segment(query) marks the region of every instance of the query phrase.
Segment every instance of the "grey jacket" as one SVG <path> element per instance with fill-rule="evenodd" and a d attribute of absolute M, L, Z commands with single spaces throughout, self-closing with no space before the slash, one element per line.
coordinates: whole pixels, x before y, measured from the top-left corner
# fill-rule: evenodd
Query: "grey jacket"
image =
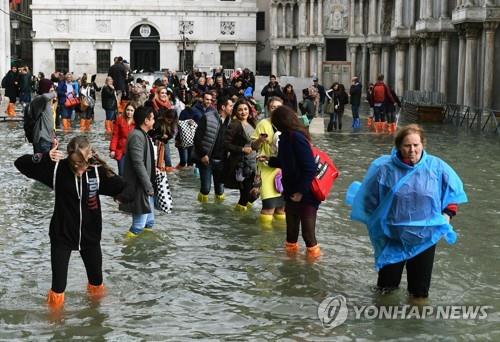
<path fill-rule="evenodd" d="M 34 113 L 38 113 L 42 112 L 40 119 L 36 122 L 34 127 L 33 134 L 33 143 L 39 143 L 40 139 L 50 142 L 55 135 L 54 130 L 54 120 L 51 102 L 56 96 L 56 92 L 50 92 L 52 93 L 47 93 L 37 96 L 32 102 L 33 105 L 39 105 L 41 108 L 34 108 Z M 44 101 L 41 101 L 42 97 Z M 37 100 L 40 98 L 40 101 Z"/>
<path fill-rule="evenodd" d="M 147 194 L 154 191 L 152 180 L 153 165 L 154 157 L 151 151 L 152 147 L 151 143 L 145 132 L 138 128 L 129 133 L 127 141 L 125 164 L 124 167 L 124 179 L 127 184 L 124 196 L 133 200 L 122 208 L 135 214 L 146 214 L 155 209 L 150 207 Z"/>

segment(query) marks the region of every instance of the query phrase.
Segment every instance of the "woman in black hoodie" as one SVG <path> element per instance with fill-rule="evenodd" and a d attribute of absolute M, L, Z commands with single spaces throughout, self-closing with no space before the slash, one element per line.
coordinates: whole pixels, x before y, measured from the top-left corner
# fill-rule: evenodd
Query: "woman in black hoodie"
<path fill-rule="evenodd" d="M 55 193 L 55 203 L 49 231 L 51 247 L 52 285 L 49 291 L 47 301 L 51 309 L 61 309 L 64 303 L 64 292 L 66 288 L 68 265 L 72 250 L 78 250 L 84 262 L 87 273 L 88 281 L 87 289 L 91 298 L 98 299 L 104 294 L 104 289 L 102 273 L 102 254 L 100 245 L 102 226 L 102 219 L 99 195 L 117 196 L 123 189 L 125 185 L 124 181 L 118 176 L 94 153 L 87 138 L 83 136 L 77 136 L 70 141 L 67 147 L 68 157 L 63 159 L 63 153 L 57 150 L 57 142 L 49 153 L 22 156 L 15 161 L 16 168 L 23 174 L 30 178 L 37 180 L 53 189 Z"/>

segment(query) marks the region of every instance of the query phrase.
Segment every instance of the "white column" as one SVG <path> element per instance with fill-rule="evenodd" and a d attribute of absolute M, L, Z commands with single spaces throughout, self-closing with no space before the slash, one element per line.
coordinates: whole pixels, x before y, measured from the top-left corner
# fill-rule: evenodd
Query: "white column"
<path fill-rule="evenodd" d="M 448 33 L 443 33 L 441 36 L 441 50 L 440 71 L 440 75 L 439 92 L 443 93 L 447 100 L 447 84 L 449 69 L 449 37 Z"/>
<path fill-rule="evenodd" d="M 425 84 L 426 90 L 431 91 L 435 91 L 435 66 L 436 46 L 437 42 L 436 38 L 431 37 L 427 39 L 426 46 L 425 80 Z"/>
<path fill-rule="evenodd" d="M 309 48 L 309 75 L 308 73 L 307 77 L 313 76 L 315 73 L 316 75 L 317 67 L 317 59 L 318 61 L 317 52 L 317 48 L 312 49 L 314 48 L 311 45 Z"/>
<path fill-rule="evenodd" d="M 417 40 L 416 38 L 412 38 L 411 40 L 410 38 L 409 53 L 409 60 L 408 81 L 408 89 L 411 90 L 416 90 L 416 78 L 417 56 Z"/>
<path fill-rule="evenodd" d="M 306 17 L 306 0 L 299 0 L 299 12 L 298 16 L 299 26 L 299 37 L 303 37 L 306 36 L 306 26 L 307 22 Z"/>
<path fill-rule="evenodd" d="M 359 10 L 359 35 L 364 35 L 364 0 L 359 0 L 360 7 Z"/>
<path fill-rule="evenodd" d="M 318 0 L 318 19 L 317 23 L 318 29 L 317 35 L 319 36 L 323 35 L 323 0 Z"/>
<path fill-rule="evenodd" d="M 357 53 L 357 51 L 358 45 L 351 45 L 350 48 L 350 52 L 351 56 L 350 61 L 351 59 L 351 78 L 354 76 L 359 76 L 356 71 Z"/>
<path fill-rule="evenodd" d="M 283 4 L 282 7 L 282 37 L 285 38 L 287 37 L 287 33 L 286 16 L 286 4 Z"/>
<path fill-rule="evenodd" d="M 492 106 L 493 89 L 494 79 L 494 75 L 495 41 L 495 31 L 498 26 L 498 22 L 488 22 L 484 23 L 484 27 L 486 34 L 486 46 L 484 59 L 485 69 L 484 74 L 485 74 L 483 94 L 483 108 L 491 108 Z"/>
<path fill-rule="evenodd" d="M 308 47 L 306 46 L 301 46 L 299 47 L 300 55 L 300 68 L 299 73 L 300 77 L 306 77 L 307 67 L 307 55 Z"/>
<path fill-rule="evenodd" d="M 271 17 L 269 21 L 270 22 L 271 30 L 271 37 L 273 38 L 277 38 L 278 28 L 278 14 L 277 7 L 275 4 L 271 4 Z"/>
<path fill-rule="evenodd" d="M 294 7 L 292 3 L 289 7 L 290 7 L 290 11 L 289 12 L 290 15 L 288 23 L 289 23 L 288 27 L 289 33 L 289 37 L 292 38 L 294 37 Z"/>
<path fill-rule="evenodd" d="M 351 0 L 349 3 L 350 8 L 349 27 L 349 31 L 351 36 L 355 35 L 355 1 L 357 0 Z"/>
<path fill-rule="evenodd" d="M 310 7 L 309 8 L 309 36 L 314 36 L 314 0 L 309 0 Z"/>
<path fill-rule="evenodd" d="M 397 44 L 396 47 L 396 58 L 395 81 L 395 91 L 398 96 L 404 95 L 404 77 L 406 53 L 406 44 Z"/>
<path fill-rule="evenodd" d="M 378 74 L 379 74 L 380 54 L 380 47 L 375 45 L 373 45 L 369 47 L 370 51 L 370 82 L 376 82 Z"/>
<path fill-rule="evenodd" d="M 420 41 L 421 51 L 421 57 L 420 76 L 420 85 L 419 90 L 423 91 L 426 90 L 425 79 L 426 58 L 426 41 L 427 40 L 423 39 Z"/>
<path fill-rule="evenodd" d="M 385 11 L 385 0 L 379 0 L 378 17 L 378 21 L 379 19 L 377 30 L 379 31 L 377 32 L 379 35 L 383 35 L 383 27 L 385 19 L 386 14 Z"/>
<path fill-rule="evenodd" d="M 424 0 L 425 5 L 424 14 L 424 18 L 428 19 L 433 17 L 432 12 L 433 0 Z"/>
<path fill-rule="evenodd" d="M 409 4 L 409 18 L 410 16 L 409 23 L 409 27 L 411 28 L 415 28 L 415 24 L 418 19 L 416 15 L 416 5 L 415 1 L 410 1 Z"/>
<path fill-rule="evenodd" d="M 322 84 L 322 80 L 323 72 L 322 68 L 323 60 L 323 47 L 322 45 L 318 45 L 317 48 L 317 73 L 318 81 L 321 85 Z"/>
<path fill-rule="evenodd" d="M 403 0 L 395 0 L 395 21 L 394 23 L 396 28 L 403 27 L 404 27 L 403 18 Z"/>
<path fill-rule="evenodd" d="M 272 57 L 271 74 L 278 76 L 277 75 L 277 70 L 278 52 L 278 47 L 271 47 L 272 51 Z"/>
<path fill-rule="evenodd" d="M 389 73 L 390 53 L 390 46 L 384 45 L 382 48 L 382 73 L 384 74 L 386 82 L 389 78 Z"/>
<path fill-rule="evenodd" d="M 476 59 L 477 55 L 478 35 L 478 27 L 470 25 L 466 27 L 466 46 L 465 69 L 465 74 L 464 97 L 464 104 L 470 106 L 476 106 Z"/>
<path fill-rule="evenodd" d="M 376 33 L 377 12 L 376 9 L 376 0 L 369 0 L 369 16 L 368 21 L 369 19 L 368 26 L 368 34 L 371 35 L 375 35 Z"/>
<path fill-rule="evenodd" d="M 368 84 L 370 80 L 368 78 L 367 73 L 367 69 L 368 49 L 365 43 L 362 46 L 362 54 L 361 77 L 361 81 L 365 86 L 365 88 Z"/>
<path fill-rule="evenodd" d="M 10 37 L 7 41 L 7 34 L 10 34 L 10 30 L 9 15 L 7 13 L 9 13 L 9 4 L 8 0 L 0 0 L 0 10 L 7 12 L 6 13 L 1 12 L 0 13 L 0 73 L 0 77 L 4 77 L 4 75 L 8 72 L 9 66 L 7 62 L 10 61 Z"/>
<path fill-rule="evenodd" d="M 464 94 L 465 72 L 465 30 L 460 25 L 457 29 L 459 36 L 458 62 L 457 87 L 457 101 L 456 99 L 457 104 L 464 104 Z"/>
<path fill-rule="evenodd" d="M 285 68 L 285 72 L 287 76 L 290 76 L 291 74 L 291 53 L 292 47 L 290 46 L 285 46 L 285 64 L 286 62 Z"/>

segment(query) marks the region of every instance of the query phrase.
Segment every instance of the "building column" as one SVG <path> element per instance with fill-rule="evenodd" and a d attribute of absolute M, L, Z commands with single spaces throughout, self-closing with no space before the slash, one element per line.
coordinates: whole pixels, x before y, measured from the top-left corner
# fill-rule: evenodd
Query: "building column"
<path fill-rule="evenodd" d="M 403 0 L 395 0 L 395 19 L 394 23 L 396 28 L 404 27 L 403 16 Z"/>
<path fill-rule="evenodd" d="M 376 33 L 376 23 L 377 17 L 376 4 L 376 0 L 369 0 L 369 6 L 368 25 L 368 35 L 375 35 Z"/>
<path fill-rule="evenodd" d="M 300 55 L 300 69 L 299 71 L 300 77 L 306 77 L 307 65 L 307 57 L 308 47 L 306 46 L 301 46 L 299 47 Z"/>
<path fill-rule="evenodd" d="M 379 20 L 377 28 L 377 32 L 379 35 L 383 35 L 383 31 L 384 33 L 383 27 L 385 19 L 386 14 L 385 13 L 385 0 L 379 0 L 378 15 L 378 20 Z"/>
<path fill-rule="evenodd" d="M 294 22 L 293 24 L 294 18 L 294 7 L 292 3 L 289 7 L 290 7 L 290 11 L 289 12 L 290 14 L 289 19 L 289 23 L 288 30 L 289 30 L 288 34 L 290 38 L 293 38 L 294 36 Z"/>
<path fill-rule="evenodd" d="M 321 45 L 317 45 L 317 73 L 318 81 L 321 85 L 322 84 L 323 68 L 322 70 L 323 58 L 323 46 Z"/>
<path fill-rule="evenodd" d="M 466 27 L 466 42 L 465 65 L 465 74 L 464 97 L 464 104 L 468 106 L 476 106 L 476 63 L 478 39 L 479 27 L 474 25 L 468 24 Z"/>
<path fill-rule="evenodd" d="M 272 56 L 271 73 L 272 75 L 276 75 L 277 77 L 277 73 L 278 49 L 280 48 L 276 47 L 271 47 Z"/>
<path fill-rule="evenodd" d="M 282 37 L 285 38 L 287 37 L 287 33 L 286 14 L 286 4 L 283 4 L 282 7 Z"/>
<path fill-rule="evenodd" d="M 423 37 L 420 41 L 421 51 L 421 56 L 420 75 L 420 83 L 419 90 L 422 91 L 426 90 L 425 79 L 426 58 L 426 41 Z"/>
<path fill-rule="evenodd" d="M 389 78 L 389 73 L 390 53 L 390 46 L 386 45 L 385 44 L 382 48 L 382 74 L 384 74 L 386 82 Z"/>
<path fill-rule="evenodd" d="M 323 0 L 318 0 L 318 14 L 317 29 L 318 27 L 317 35 L 320 36 L 323 34 Z"/>
<path fill-rule="evenodd" d="M 403 96 L 405 91 L 404 86 L 404 75 L 405 69 L 406 51 L 407 45 L 402 43 L 396 44 L 396 57 L 395 80 L 395 91 L 398 96 Z"/>
<path fill-rule="evenodd" d="M 448 1 L 441 1 L 440 6 L 440 17 L 441 19 L 445 19 L 449 18 L 448 11 Z"/>
<path fill-rule="evenodd" d="M 412 38 L 411 40 L 410 38 L 409 51 L 409 59 L 408 80 L 408 90 L 416 90 L 416 78 L 417 56 L 417 49 L 418 39 L 414 38 Z"/>
<path fill-rule="evenodd" d="M 304 37 L 306 34 L 306 27 L 307 23 L 306 16 L 306 0 L 299 0 L 299 11 L 298 15 L 299 27 L 298 33 L 299 37 Z"/>
<path fill-rule="evenodd" d="M 310 5 L 309 10 L 309 36 L 314 36 L 314 0 L 309 0 Z"/>
<path fill-rule="evenodd" d="M 356 0 L 351 0 L 349 3 L 350 9 L 349 24 L 349 28 L 350 36 L 356 35 L 355 34 L 355 4 Z"/>
<path fill-rule="evenodd" d="M 416 5 L 415 1 L 410 1 L 409 4 L 409 10 L 408 8 L 409 14 L 409 18 L 410 16 L 409 23 L 409 28 L 415 28 L 416 20 L 417 22 L 416 9 Z"/>
<path fill-rule="evenodd" d="M 285 46 L 285 72 L 287 76 L 290 76 L 291 74 L 291 54 L 292 46 Z"/>
<path fill-rule="evenodd" d="M 485 68 L 484 73 L 485 75 L 483 91 L 483 108 L 492 108 L 493 91 L 495 67 L 494 59 L 495 57 L 495 32 L 498 26 L 498 22 L 487 22 L 483 24 L 483 26 L 486 33 L 486 44 L 484 60 Z"/>
<path fill-rule="evenodd" d="M 357 73 L 356 67 L 357 57 L 357 51 L 358 45 L 356 44 L 352 44 L 354 45 L 350 45 L 350 52 L 351 58 L 350 56 L 351 66 L 351 78 L 354 76 L 359 76 Z"/>
<path fill-rule="evenodd" d="M 459 25 L 455 27 L 457 31 L 459 40 L 458 56 L 457 77 L 457 96 L 456 103 L 462 105 L 463 105 L 464 97 L 465 62 L 465 31 L 463 26 Z"/>
<path fill-rule="evenodd" d="M 433 4 L 433 0 L 424 0 L 424 18 L 427 19 L 431 18 L 433 17 L 432 8 Z"/>
<path fill-rule="evenodd" d="M 435 60 L 437 43 L 437 39 L 430 35 L 426 42 L 426 56 L 425 61 L 426 59 L 425 68 L 425 90 L 430 91 L 435 91 L 435 72 L 436 74 L 435 65 Z"/>
<path fill-rule="evenodd" d="M 370 47 L 369 45 L 370 59 L 370 82 L 371 82 L 375 83 L 377 79 L 378 73 L 379 75 L 380 54 L 380 47 L 376 45 L 371 45 Z"/>
<path fill-rule="evenodd" d="M 278 32 L 278 16 L 277 5 L 273 4 L 271 4 L 271 16 L 270 20 L 271 32 L 271 37 L 273 38 L 277 38 Z"/>
<path fill-rule="evenodd" d="M 359 10 L 359 35 L 364 35 L 364 0 L 359 0 L 360 7 Z"/>
<path fill-rule="evenodd" d="M 365 85 L 366 88 L 367 86 L 370 81 L 367 76 L 367 62 L 368 55 L 367 57 L 368 51 L 368 49 L 366 44 L 363 44 L 362 47 L 362 56 L 361 71 L 361 75 L 360 82 Z"/>
<path fill-rule="evenodd" d="M 447 88 L 449 69 L 449 34 L 444 32 L 441 36 L 441 50 L 440 71 L 440 75 L 439 92 L 444 95 L 446 102 L 447 100 Z"/>

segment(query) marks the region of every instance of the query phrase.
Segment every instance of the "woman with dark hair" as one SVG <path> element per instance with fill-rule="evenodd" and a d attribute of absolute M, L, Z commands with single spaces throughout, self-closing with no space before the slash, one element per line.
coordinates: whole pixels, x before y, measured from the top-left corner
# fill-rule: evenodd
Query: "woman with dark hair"
<path fill-rule="evenodd" d="M 52 284 L 47 297 L 47 302 L 52 309 L 61 309 L 64 303 L 64 294 L 67 282 L 67 275 L 69 262 L 72 251 L 79 251 L 86 269 L 88 280 L 87 290 L 92 299 L 99 299 L 104 293 L 101 244 L 102 221 L 100 195 L 117 196 L 125 186 L 124 181 L 112 171 L 102 159 L 98 157 L 85 136 L 76 136 L 68 144 L 67 149 L 68 157 L 64 158 L 63 152 L 57 149 L 58 145 L 56 141 L 51 150 L 40 158 L 30 155 L 23 155 L 15 161 L 15 165 L 18 170 L 29 178 L 37 180 L 53 189 L 55 193 L 55 202 L 49 230 L 51 249 Z"/>
<path fill-rule="evenodd" d="M 251 148 L 252 141 L 251 137 L 255 129 L 255 119 L 250 114 L 250 106 L 247 100 L 241 99 L 236 102 L 233 108 L 233 118 L 226 132 L 224 143 L 226 151 L 229 155 L 224 168 L 224 185 L 228 188 L 240 190 L 240 198 L 234 210 L 243 212 L 251 207 L 256 198 L 249 193 L 252 188 L 255 176 L 256 166 L 256 152 Z"/>
<path fill-rule="evenodd" d="M 154 127 L 149 133 L 158 149 L 157 151 L 159 163 L 167 172 L 171 172 L 174 170 L 172 166 L 170 148 L 170 142 L 177 134 L 178 126 L 177 113 L 175 109 L 165 109 L 163 108 L 158 111 Z"/>
<path fill-rule="evenodd" d="M 285 247 L 288 254 L 295 254 L 298 250 L 298 238 L 300 227 L 302 227 L 302 235 L 307 248 L 307 256 L 312 259 L 319 257 L 320 253 L 320 248 L 315 235 L 316 217 L 318 208 L 320 203 L 310 191 L 312 180 L 316 176 L 317 168 L 312 152 L 309 132 L 299 120 L 297 114 L 287 106 L 280 106 L 273 111 L 271 121 L 274 127 L 281 132 L 277 157 L 269 158 L 268 166 L 281 168 L 282 172 L 283 197 L 285 201 L 285 208 L 287 229 Z"/>
<path fill-rule="evenodd" d="M 114 123 L 113 129 L 112 136 L 109 149 L 110 149 L 110 157 L 116 160 L 118 165 L 118 171 L 120 176 L 123 176 L 124 167 L 125 159 L 125 154 L 128 135 L 135 127 L 133 116 L 135 111 L 135 107 L 129 103 L 125 108 L 124 112 L 117 117 Z"/>
<path fill-rule="evenodd" d="M 291 108 L 292 110 L 297 111 L 297 99 L 296 95 L 294 91 L 293 85 L 289 84 L 288 84 L 284 87 L 283 92 L 283 105 L 285 105 Z"/>
<path fill-rule="evenodd" d="M 328 132 L 339 129 L 340 131 L 342 128 L 342 120 L 344 112 L 344 107 L 348 102 L 348 96 L 345 90 L 344 85 L 337 82 L 334 82 L 331 87 L 326 93 L 327 97 L 334 103 L 333 112 L 330 112 L 330 120 L 327 129 Z"/>

